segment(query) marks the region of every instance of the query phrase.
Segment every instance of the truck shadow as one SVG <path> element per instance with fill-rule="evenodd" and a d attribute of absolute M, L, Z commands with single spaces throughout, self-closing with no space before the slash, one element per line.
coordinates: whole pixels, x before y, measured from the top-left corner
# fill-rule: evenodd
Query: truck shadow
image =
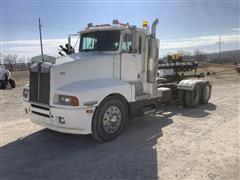
<path fill-rule="evenodd" d="M 215 111 L 217 107 L 216 105 L 212 103 L 207 103 L 209 104 L 200 105 L 196 108 L 186 108 L 180 107 L 176 108 L 176 105 L 172 104 L 167 104 L 167 106 L 163 105 L 160 109 L 160 110 L 156 112 L 157 117 L 159 115 L 162 117 L 167 116 L 165 115 L 172 116 L 177 115 L 186 117 L 190 117 L 198 119 L 199 118 L 203 118 L 207 116 L 212 112 L 210 111 Z"/>
<path fill-rule="evenodd" d="M 8 144 L 0 148 L 0 173 L 2 179 L 89 179 L 97 179 L 101 180 L 114 179 L 159 179 L 158 175 L 157 153 L 154 147 L 157 143 L 158 139 L 163 136 L 162 129 L 167 126 L 173 123 L 171 117 L 175 114 L 182 112 L 182 109 L 176 108 L 177 106 L 163 107 L 163 110 L 173 110 L 178 112 L 161 116 L 154 115 L 133 119 L 128 122 L 126 129 L 119 138 L 113 141 L 105 143 L 98 143 L 89 135 L 75 135 L 58 133 L 45 129 L 41 130 L 23 138 Z M 206 106 L 197 110 L 201 117 Z M 212 108 L 211 105 L 206 108 Z M 160 111 L 158 114 L 162 114 Z"/>
<path fill-rule="evenodd" d="M 145 117 L 145 118 L 132 119 L 128 124 L 125 130 L 119 138 L 113 141 L 105 143 L 98 143 L 90 136 L 65 134 L 59 133 L 44 129 L 18 140 L 4 146 L 0 150 L 1 159 L 0 160 L 0 173 L 2 179 L 88 179 L 157 179 L 157 158 L 155 149 L 152 147 L 156 144 L 156 140 L 162 135 L 162 128 L 172 123 L 172 120 L 168 118 L 161 118 L 153 119 Z"/>

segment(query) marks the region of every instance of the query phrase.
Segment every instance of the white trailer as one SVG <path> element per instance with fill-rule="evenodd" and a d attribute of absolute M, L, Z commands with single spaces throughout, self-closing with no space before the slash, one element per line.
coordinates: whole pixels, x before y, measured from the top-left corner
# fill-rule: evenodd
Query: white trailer
<path fill-rule="evenodd" d="M 158 76 L 158 71 L 170 65 L 171 68 L 181 66 L 180 62 L 165 64 L 158 64 L 159 41 L 156 37 L 156 29 L 158 18 L 153 22 L 150 33 L 147 22 L 144 22 L 143 27 L 141 28 L 114 20 L 112 25 L 107 24 L 94 26 L 90 22 L 84 31 L 80 32 L 79 52 L 64 56 L 56 60 L 55 64 L 45 63 L 47 62 L 33 64 L 30 69 L 30 78 L 29 85 L 26 85 L 23 92 L 23 99 L 26 111 L 30 116 L 32 122 L 53 130 L 65 133 L 82 134 L 92 134 L 94 138 L 100 141 L 108 141 L 117 138 L 122 131 L 128 119 L 136 116 L 140 116 L 155 112 L 161 103 L 176 100 L 180 106 L 195 107 L 200 103 L 207 103 L 210 97 L 211 91 L 211 86 L 209 82 L 200 80 L 183 80 L 179 77 L 177 81 L 165 82 L 166 78 Z M 191 67 L 195 65 L 182 62 L 187 66 Z"/>

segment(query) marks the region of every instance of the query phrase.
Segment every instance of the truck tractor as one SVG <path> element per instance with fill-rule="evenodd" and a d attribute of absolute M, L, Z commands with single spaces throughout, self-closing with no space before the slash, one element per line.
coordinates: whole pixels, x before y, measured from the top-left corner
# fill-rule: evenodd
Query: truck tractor
<path fill-rule="evenodd" d="M 86 28 L 78 33 L 80 38 L 78 51 L 63 56 L 57 59 L 55 64 L 45 62 L 32 64 L 30 68 L 30 74 L 29 85 L 26 85 L 23 91 L 23 101 L 25 105 L 25 110 L 30 116 L 32 122 L 52 130 L 65 133 L 80 134 L 91 134 L 97 141 L 109 141 L 117 138 L 124 129 L 127 121 L 134 117 L 155 113 L 162 103 L 171 102 L 175 102 L 180 106 L 191 108 L 197 107 L 200 104 L 207 104 L 211 94 L 211 85 L 208 81 L 197 79 L 187 79 L 183 72 L 190 71 L 197 68 L 197 62 L 193 61 L 174 61 L 164 62 L 158 61 L 159 41 L 156 37 L 156 29 L 158 22 L 157 18 L 150 28 L 147 21 L 144 21 L 143 26 L 139 28 L 128 23 L 121 23 L 117 20 L 113 20 L 113 24 L 94 25 L 90 22 Z"/>

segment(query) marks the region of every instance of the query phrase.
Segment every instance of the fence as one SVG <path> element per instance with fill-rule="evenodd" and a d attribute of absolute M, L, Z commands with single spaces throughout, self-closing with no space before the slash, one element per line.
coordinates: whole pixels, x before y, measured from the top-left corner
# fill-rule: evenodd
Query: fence
<path fill-rule="evenodd" d="M 4 64 L 5 67 L 10 71 L 28 71 L 30 66 L 30 63 L 16 63 L 14 64 Z"/>

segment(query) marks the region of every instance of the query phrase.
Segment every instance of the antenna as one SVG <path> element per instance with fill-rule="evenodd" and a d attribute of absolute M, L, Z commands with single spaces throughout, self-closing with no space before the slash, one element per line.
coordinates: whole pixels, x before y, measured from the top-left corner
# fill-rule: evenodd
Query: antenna
<path fill-rule="evenodd" d="M 44 62 L 43 53 L 43 48 L 42 41 L 42 37 L 41 28 L 42 26 L 40 18 L 38 19 L 39 23 L 39 31 L 40 39 L 41 53 L 42 62 Z"/>

